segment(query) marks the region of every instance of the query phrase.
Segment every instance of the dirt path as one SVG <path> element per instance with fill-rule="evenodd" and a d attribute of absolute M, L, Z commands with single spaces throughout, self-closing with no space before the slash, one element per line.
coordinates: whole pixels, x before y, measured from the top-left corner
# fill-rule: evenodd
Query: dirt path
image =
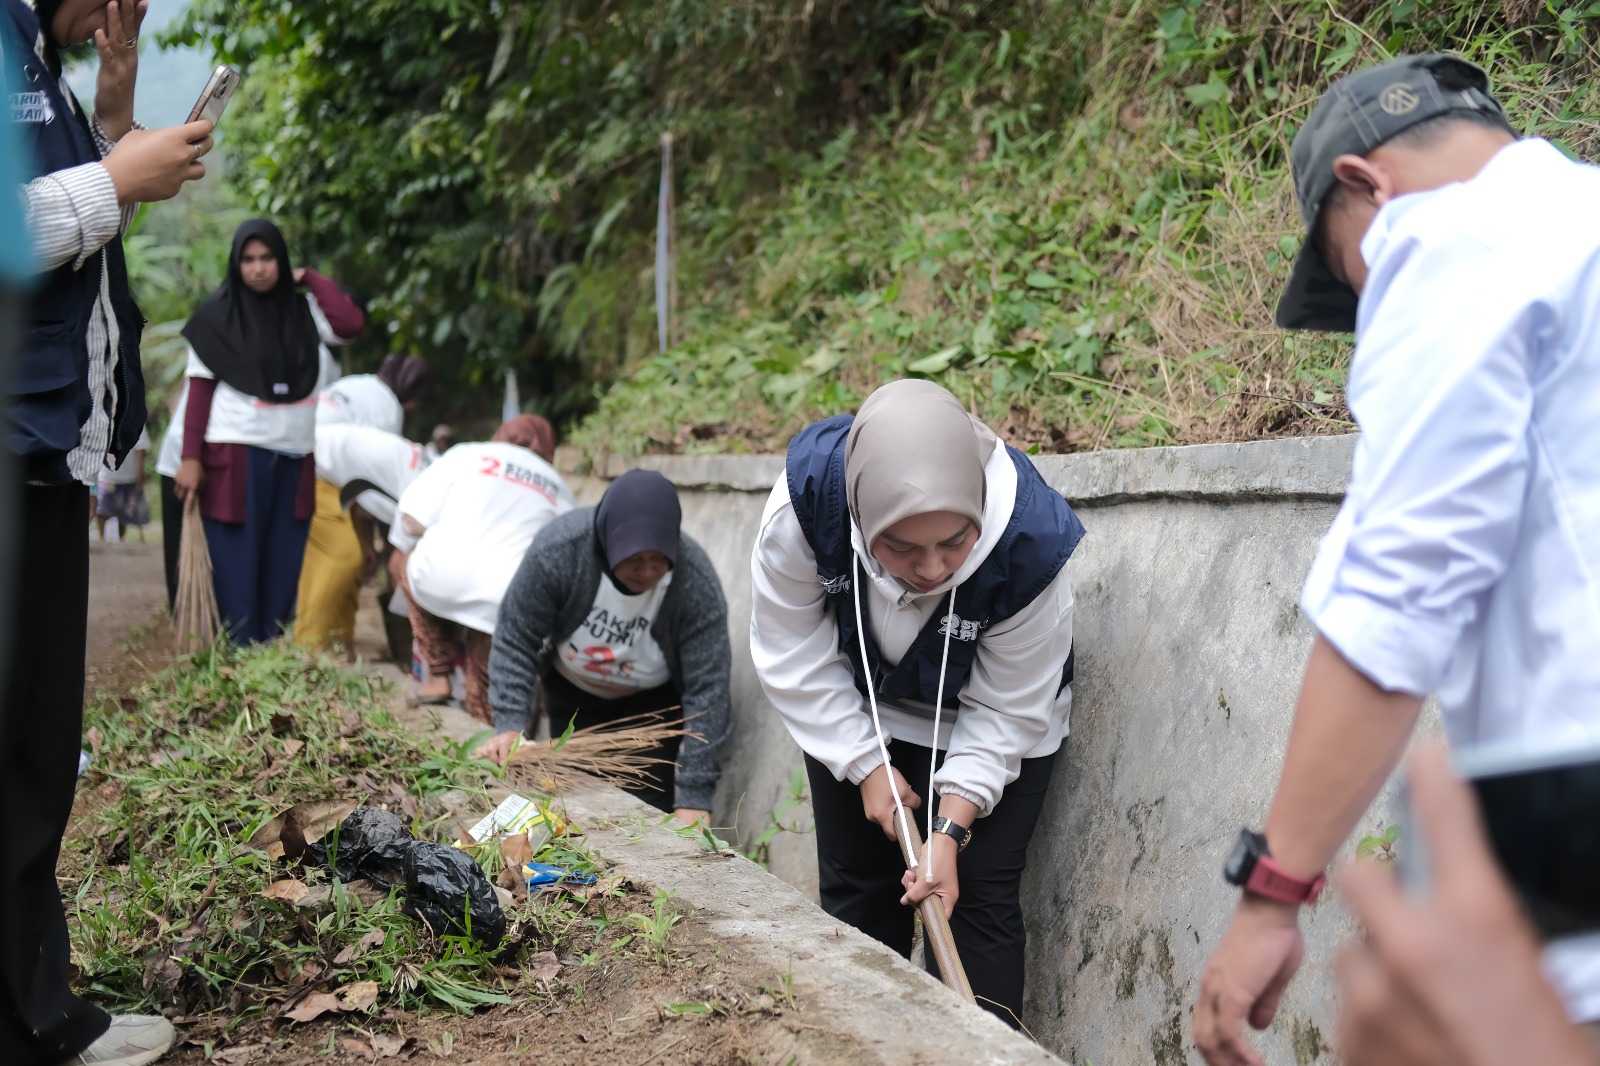
<path fill-rule="evenodd" d="M 159 527 L 153 525 L 146 530 L 146 543 L 128 542 L 107 544 L 91 543 L 90 556 L 91 571 L 87 649 L 88 693 L 107 687 L 129 667 L 124 645 L 146 628 L 159 629 L 166 601 Z M 139 656 L 165 648 L 164 640 L 139 640 Z"/>

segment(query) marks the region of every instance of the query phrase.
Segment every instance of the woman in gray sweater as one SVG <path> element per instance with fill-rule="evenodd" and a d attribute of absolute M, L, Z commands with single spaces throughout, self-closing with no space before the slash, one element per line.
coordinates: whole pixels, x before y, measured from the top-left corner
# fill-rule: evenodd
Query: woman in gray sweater
<path fill-rule="evenodd" d="M 674 486 L 657 472 L 633 469 L 614 481 L 596 508 L 575 510 L 549 523 L 533 541 L 501 603 L 489 664 L 489 700 L 496 734 L 479 753 L 503 763 L 517 737 L 528 731 L 541 690 L 553 733 L 603 724 L 640 713 L 667 711 L 669 720 L 682 720 L 690 733 L 655 752 L 667 761 L 635 790 L 648 802 L 687 823 L 708 819 L 719 772 L 717 754 L 728 733 L 730 655 L 725 594 L 709 559 L 696 541 L 680 533 L 681 508 Z"/>

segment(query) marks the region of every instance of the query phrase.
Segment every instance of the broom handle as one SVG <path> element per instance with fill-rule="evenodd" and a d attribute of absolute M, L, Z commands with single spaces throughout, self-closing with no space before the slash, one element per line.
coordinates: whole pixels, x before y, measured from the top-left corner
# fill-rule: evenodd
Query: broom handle
<path fill-rule="evenodd" d="M 918 903 L 918 911 L 922 918 L 926 949 L 931 951 L 944 985 L 972 1004 L 976 1001 L 955 945 L 952 931 L 941 898 L 930 895 Z M 894 819 L 902 848 L 908 855 L 920 857 L 923 845 L 919 829 L 908 817 Z"/>

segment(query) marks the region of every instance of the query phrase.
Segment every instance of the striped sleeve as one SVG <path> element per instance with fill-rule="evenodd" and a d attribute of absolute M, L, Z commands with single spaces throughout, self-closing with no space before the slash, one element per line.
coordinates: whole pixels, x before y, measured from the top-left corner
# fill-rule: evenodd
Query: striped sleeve
<path fill-rule="evenodd" d="M 109 137 L 96 114 L 91 117 L 90 125 L 91 133 L 102 159 L 110 155 L 116 145 L 117 141 Z M 121 217 L 119 231 L 125 231 L 131 223 L 134 215 L 140 204 L 131 202 L 121 208 Z M 142 130 L 147 128 L 135 121 L 131 129 Z"/>
<path fill-rule="evenodd" d="M 123 217 L 118 205 L 115 186 L 102 163 L 85 164 L 42 176 L 24 186 L 26 225 L 34 240 L 36 258 L 41 271 L 48 272 L 70 262 L 76 270 L 119 233 Z"/>

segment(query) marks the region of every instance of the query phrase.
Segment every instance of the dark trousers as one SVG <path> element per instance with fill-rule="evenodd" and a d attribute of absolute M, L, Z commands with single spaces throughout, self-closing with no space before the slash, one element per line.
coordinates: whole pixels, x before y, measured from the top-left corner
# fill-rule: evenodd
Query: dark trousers
<path fill-rule="evenodd" d="M 205 527 L 219 612 L 232 641 L 244 645 L 277 639 L 292 623 L 310 521 L 294 517 L 303 459 L 249 446 L 246 486 L 246 521 L 236 524 L 205 518 Z"/>
<path fill-rule="evenodd" d="M 183 512 L 183 504 L 176 494 L 174 478 L 160 475 L 161 518 L 163 531 L 163 558 L 169 610 L 174 610 L 178 584 Z"/>
<path fill-rule="evenodd" d="M 958 951 L 978 1003 L 1016 1028 L 1022 1010 L 1026 932 L 1018 894 L 1028 846 L 1041 811 L 1056 756 L 1022 760 L 1020 777 L 1007 788 L 990 814 L 976 823 L 972 842 L 958 860 L 959 897 L 950 922 Z M 805 759 L 814 807 L 822 907 L 831 914 L 909 958 L 914 936 L 914 909 L 900 904 L 905 864 L 898 844 L 887 839 L 876 824 L 866 821 L 858 786 L 836 780 L 826 767 L 809 756 Z M 889 742 L 891 762 L 925 801 L 931 749 L 897 740 Z M 926 807 L 908 814 L 917 820 L 920 832 L 926 833 Z M 936 972 L 929 953 L 928 969 Z"/>
<path fill-rule="evenodd" d="M 88 548 L 89 495 L 85 486 L 29 486 L 18 492 L 18 547 L 14 602 L 3 606 L 14 615 L 4 688 L 0 695 L 0 1063 L 56 1063 L 83 1050 L 109 1027 L 108 1015 L 69 992 L 69 932 L 54 869 L 73 802 L 82 729 L 89 571 Z"/>
<path fill-rule="evenodd" d="M 575 686 L 557 671 L 549 670 L 543 680 L 544 706 L 549 714 L 552 736 L 560 736 L 570 722 L 576 730 L 606 725 L 627 717 L 674 708 L 665 720 L 669 725 L 683 722 L 679 693 L 670 684 L 624 697 L 609 699 L 589 693 Z M 659 810 L 674 811 L 675 765 L 681 738 L 673 737 L 645 754 L 665 761 L 651 768 L 649 776 L 645 781 L 623 787 Z"/>

